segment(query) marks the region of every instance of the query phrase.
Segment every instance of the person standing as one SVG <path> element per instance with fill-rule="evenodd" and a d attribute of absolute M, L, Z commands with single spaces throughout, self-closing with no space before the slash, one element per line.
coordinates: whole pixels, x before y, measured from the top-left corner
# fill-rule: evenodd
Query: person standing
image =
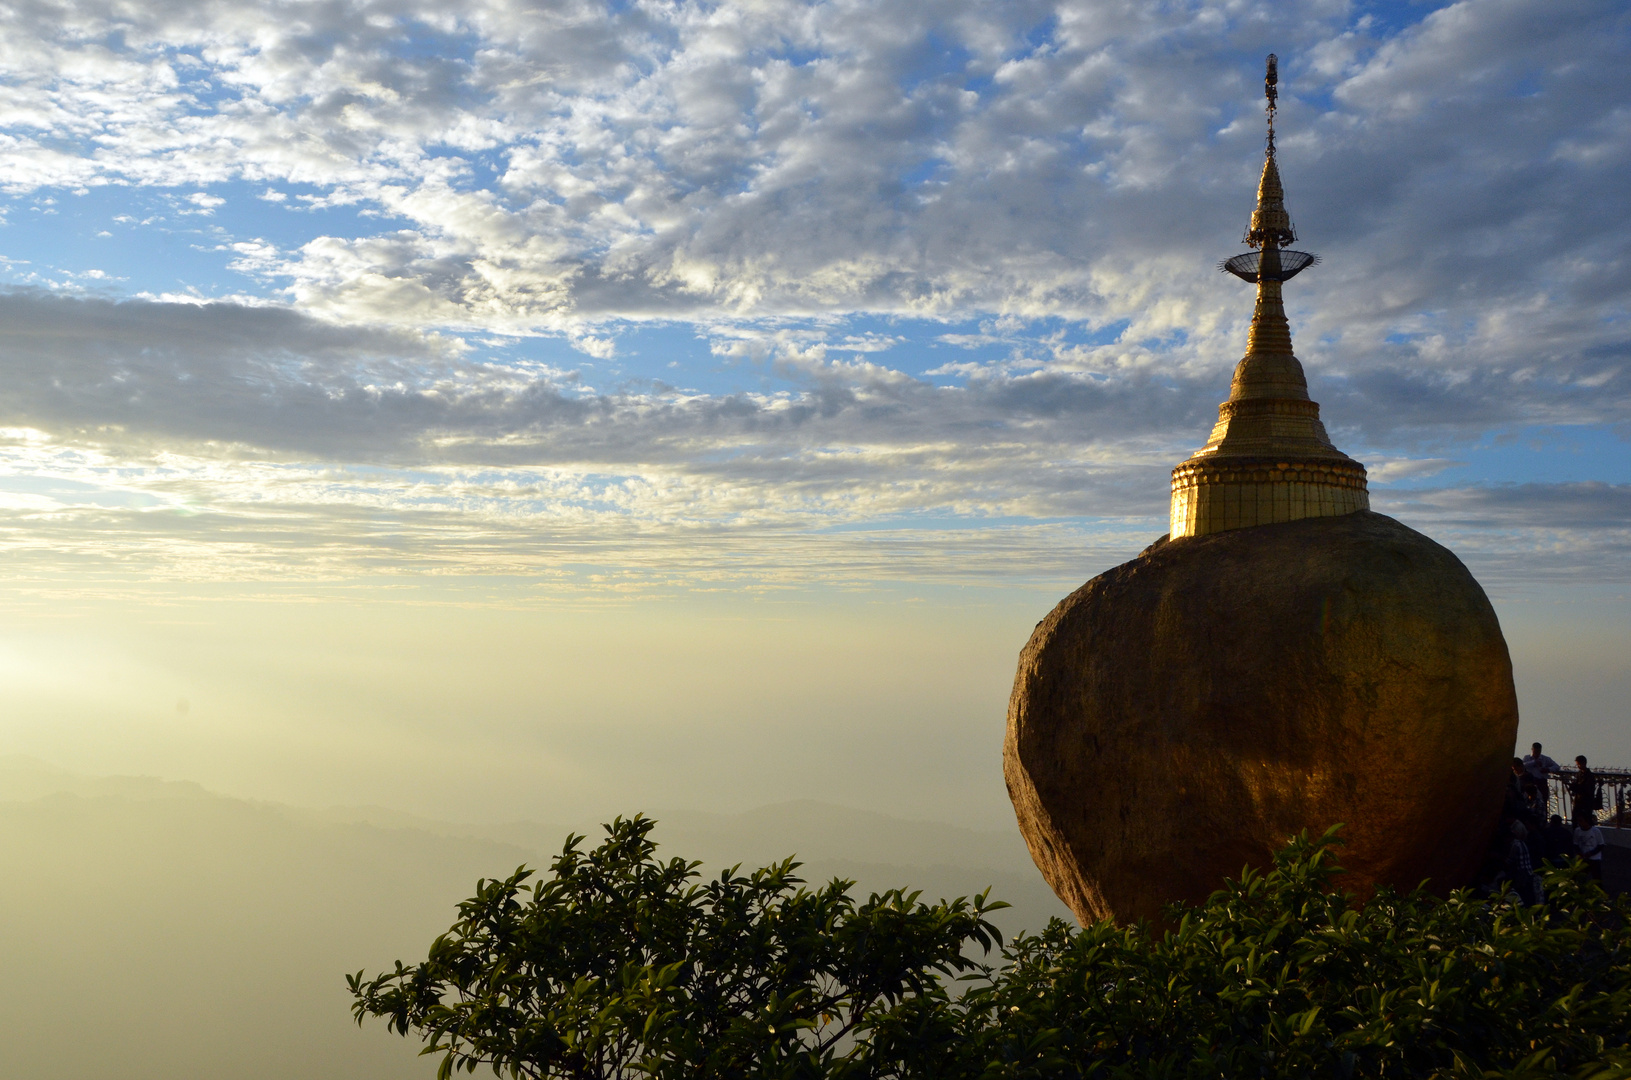
<path fill-rule="evenodd" d="M 1562 770 L 1556 761 L 1543 753 L 1542 745 L 1537 742 L 1532 744 L 1531 753 L 1520 759 L 1527 776 L 1537 782 L 1545 796 L 1545 805 L 1542 809 L 1540 820 L 1544 821 L 1546 810 L 1550 803 L 1550 777 L 1562 774 Z"/>
<path fill-rule="evenodd" d="M 1505 802 L 1505 817 L 1522 820 L 1529 813 L 1524 786 L 1530 779 L 1521 758 L 1514 757 L 1511 763 Z"/>
<path fill-rule="evenodd" d="M 1539 782 L 1543 784 L 1547 783 L 1550 777 L 1561 772 L 1561 768 L 1557 762 L 1542 752 L 1542 745 L 1537 742 L 1532 744 L 1531 754 L 1520 759 L 1526 771 Z"/>
<path fill-rule="evenodd" d="M 1575 818 L 1584 814 L 1595 817 L 1596 810 L 1601 809 L 1598 783 L 1594 773 L 1588 768 L 1587 759 L 1583 754 L 1575 758 L 1576 772 L 1567 782 L 1571 797 L 1573 812 Z"/>
<path fill-rule="evenodd" d="M 1524 821 L 1533 834 L 1538 834 L 1546 820 L 1549 801 L 1548 792 L 1545 785 L 1536 782 L 1526 775 L 1522 783 L 1524 802 L 1529 815 Z"/>
<path fill-rule="evenodd" d="M 1564 866 L 1576 853 L 1574 845 L 1572 827 L 1564 822 L 1560 815 L 1552 814 L 1544 831 L 1547 863 L 1559 867 Z"/>
<path fill-rule="evenodd" d="M 1539 877 L 1534 871 L 1528 839 L 1528 831 L 1521 821 L 1513 821 L 1510 826 L 1511 841 L 1508 847 L 1505 865 L 1506 876 L 1523 903 L 1529 907 L 1541 902 L 1543 896 Z"/>
<path fill-rule="evenodd" d="M 1580 810 L 1575 817 L 1574 842 L 1577 853 L 1586 863 L 1589 875 L 1596 881 L 1601 882 L 1603 853 L 1606 841 L 1593 815 Z"/>

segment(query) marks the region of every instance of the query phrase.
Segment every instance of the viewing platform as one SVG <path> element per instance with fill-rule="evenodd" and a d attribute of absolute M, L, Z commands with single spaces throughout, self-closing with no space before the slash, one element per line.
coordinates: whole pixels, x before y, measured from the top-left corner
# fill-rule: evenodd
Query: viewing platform
<path fill-rule="evenodd" d="M 1623 768 L 1592 769 L 1601 791 L 1603 808 L 1594 812 L 1598 823 L 1606 829 L 1612 827 L 1631 837 L 1631 769 Z M 1566 822 L 1572 822 L 1575 812 L 1569 784 L 1578 776 L 1577 770 L 1569 768 L 1549 776 L 1547 813 L 1560 815 Z"/>
<path fill-rule="evenodd" d="M 1592 769 L 1601 790 L 1603 809 L 1594 812 L 1606 843 L 1603 862 L 1603 886 L 1611 894 L 1631 892 L 1631 769 L 1621 768 Z M 1549 777 L 1548 792 L 1548 814 L 1556 814 L 1566 821 L 1572 821 L 1574 806 L 1569 784 L 1578 774 L 1576 769 L 1566 769 Z"/>

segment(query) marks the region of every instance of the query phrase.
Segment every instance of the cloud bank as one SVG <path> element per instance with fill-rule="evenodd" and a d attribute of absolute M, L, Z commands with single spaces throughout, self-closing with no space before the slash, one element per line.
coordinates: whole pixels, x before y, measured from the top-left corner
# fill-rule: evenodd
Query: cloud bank
<path fill-rule="evenodd" d="M 1163 526 L 1166 469 L 1201 440 L 1243 341 L 1250 296 L 1211 269 L 1243 226 L 1261 157 L 1260 55 L 1282 55 L 1282 162 L 1297 227 L 1326 262 L 1292 288 L 1293 330 L 1334 434 L 1353 453 L 1394 462 L 1377 476 L 1427 475 L 1492 435 L 1538 426 L 1626 433 L 1631 15 L 1602 4 L 1471 0 L 1439 7 L 1302 4 L 964 3 L 15 4 L 0 46 L 0 176 L 14 227 L 101 193 L 169 201 L 104 231 L 123 250 L 181 231 L 237 281 L 231 297 L 207 303 L 174 287 L 107 290 L 103 268 L 48 245 L 4 251 L 37 285 L 0 298 L 0 422 L 12 429 L 4 460 L 6 541 L 46 562 L 121 536 L 146 573 L 339 573 L 368 567 L 543 571 L 580 558 L 664 573 L 800 579 L 959 578 L 972 569 L 1069 578 L 1057 544 L 1127 554 Z M 1412 521 L 1441 526 L 1518 574 L 1519 553 L 1545 547 L 1567 566 L 1623 565 L 1624 468 L 1607 463 L 1594 479 L 1551 485 L 1511 476 L 1377 497 Z M 639 327 L 681 327 L 700 344 L 662 378 L 610 377 Z M 533 360 L 498 342 L 559 341 L 573 350 Z M 911 557 L 870 556 L 891 530 Z"/>

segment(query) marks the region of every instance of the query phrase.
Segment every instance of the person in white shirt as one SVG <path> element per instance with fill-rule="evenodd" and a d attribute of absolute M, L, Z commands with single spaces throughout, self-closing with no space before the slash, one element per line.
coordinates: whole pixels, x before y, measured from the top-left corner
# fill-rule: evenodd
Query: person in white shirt
<path fill-rule="evenodd" d="M 1581 812 L 1575 819 L 1574 837 L 1575 849 L 1579 856 L 1585 860 L 1590 877 L 1600 882 L 1602 878 L 1603 851 L 1606 841 L 1593 815 Z"/>
<path fill-rule="evenodd" d="M 1542 745 L 1537 742 L 1532 745 L 1531 754 L 1522 758 L 1523 765 L 1527 773 L 1543 785 L 1547 784 L 1550 776 L 1561 772 L 1561 768 L 1555 760 L 1542 753 Z"/>

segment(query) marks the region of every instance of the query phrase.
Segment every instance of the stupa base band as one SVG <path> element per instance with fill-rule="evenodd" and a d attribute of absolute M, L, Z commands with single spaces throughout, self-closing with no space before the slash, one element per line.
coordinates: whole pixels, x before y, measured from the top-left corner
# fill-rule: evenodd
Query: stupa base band
<path fill-rule="evenodd" d="M 1229 458 L 1185 461 L 1173 470 L 1169 535 L 1174 539 L 1313 517 L 1337 516 L 1369 509 L 1366 471 L 1359 462 L 1334 460 L 1279 461 L 1272 459 Z"/>

